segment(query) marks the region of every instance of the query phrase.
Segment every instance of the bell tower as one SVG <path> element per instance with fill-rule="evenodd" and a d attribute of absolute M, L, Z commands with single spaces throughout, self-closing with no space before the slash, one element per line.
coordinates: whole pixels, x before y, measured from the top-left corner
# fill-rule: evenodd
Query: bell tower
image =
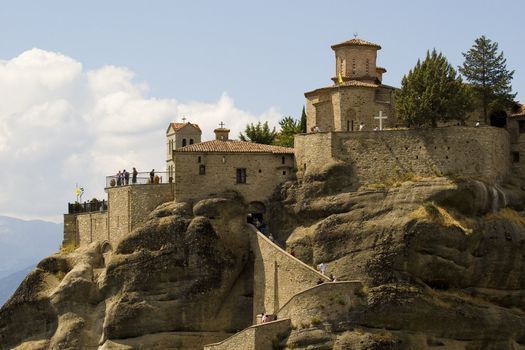
<path fill-rule="evenodd" d="M 375 83 L 377 77 L 376 68 L 377 51 L 381 49 L 381 46 L 361 39 L 354 38 L 350 40 L 331 46 L 335 53 L 336 65 L 336 75 L 331 79 L 336 83 L 340 83 L 340 79 L 344 82 L 351 80 L 371 83 Z"/>

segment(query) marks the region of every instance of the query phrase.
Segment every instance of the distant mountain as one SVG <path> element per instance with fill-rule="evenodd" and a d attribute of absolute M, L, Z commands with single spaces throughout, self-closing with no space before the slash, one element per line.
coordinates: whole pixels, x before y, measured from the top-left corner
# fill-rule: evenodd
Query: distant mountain
<path fill-rule="evenodd" d="M 31 270 L 35 267 L 30 265 L 29 267 L 23 269 L 10 275 L 0 279 L 0 307 L 7 301 L 16 290 L 20 284 Z"/>
<path fill-rule="evenodd" d="M 4 216 L 0 216 L 0 305 L 3 305 L 2 298 L 5 289 L 8 292 L 10 287 L 6 285 L 4 290 L 5 278 L 11 283 L 15 283 L 17 276 L 25 271 L 26 273 L 43 258 L 59 250 L 63 235 L 63 225 L 39 220 L 27 221 Z"/>

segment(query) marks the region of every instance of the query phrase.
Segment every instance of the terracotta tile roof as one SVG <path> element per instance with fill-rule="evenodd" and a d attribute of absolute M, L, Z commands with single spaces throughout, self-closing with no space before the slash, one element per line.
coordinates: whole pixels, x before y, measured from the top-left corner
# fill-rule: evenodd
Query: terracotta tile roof
<path fill-rule="evenodd" d="M 331 46 L 332 49 L 343 46 L 361 46 L 374 47 L 378 49 L 378 50 L 381 49 L 381 46 L 377 44 L 360 39 L 356 38 L 337 44 Z"/>
<path fill-rule="evenodd" d="M 232 153 L 262 153 L 285 154 L 294 154 L 294 150 L 293 148 L 270 145 L 254 143 L 236 140 L 229 140 L 225 141 L 221 140 L 213 140 L 190 145 L 177 149 L 173 152 L 209 152 Z"/>
<path fill-rule="evenodd" d="M 169 125 L 174 129 L 172 130 L 177 131 L 179 130 L 185 126 L 189 124 L 191 125 L 200 131 L 201 131 L 200 127 L 196 124 L 193 124 L 188 122 L 184 123 L 179 123 L 173 122 Z"/>
<path fill-rule="evenodd" d="M 347 80 L 349 81 L 344 81 L 343 84 L 339 84 L 339 86 L 347 86 L 366 87 L 377 88 L 379 85 L 373 83 L 369 83 L 355 80 Z"/>
<path fill-rule="evenodd" d="M 524 117 L 525 115 L 525 105 L 521 104 L 519 104 L 519 109 L 515 112 L 510 115 L 512 117 Z"/>
<path fill-rule="evenodd" d="M 310 95 L 334 89 L 337 89 L 341 87 L 360 87 L 373 88 L 377 88 L 381 85 L 354 80 L 343 81 L 345 82 L 342 84 L 335 84 L 331 86 L 320 88 L 307 92 L 303 93 L 307 97 Z M 332 78 L 332 80 L 336 79 L 337 78 Z"/>

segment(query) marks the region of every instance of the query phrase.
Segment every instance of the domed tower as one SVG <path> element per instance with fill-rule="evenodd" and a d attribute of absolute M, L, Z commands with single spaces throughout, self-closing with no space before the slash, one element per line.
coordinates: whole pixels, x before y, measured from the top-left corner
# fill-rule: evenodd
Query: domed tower
<path fill-rule="evenodd" d="M 354 39 L 330 46 L 335 51 L 336 65 L 336 75 L 331 79 L 336 83 L 338 83 L 341 76 L 343 81 L 360 81 L 372 83 L 375 83 L 377 74 L 376 71 L 376 67 L 377 51 L 381 49 L 381 46 L 361 39 L 354 38 Z"/>
<path fill-rule="evenodd" d="M 399 124 L 395 116 L 393 93 L 396 88 L 382 84 L 383 73 L 387 70 L 376 65 L 377 53 L 381 46 L 358 38 L 350 40 L 331 46 L 335 53 L 335 61 L 336 65 L 335 76 L 331 78 L 334 83 L 333 85 L 306 92 L 307 104 L 306 109 L 308 130 L 312 130 L 315 125 L 322 131 L 365 131 L 394 127 Z"/>

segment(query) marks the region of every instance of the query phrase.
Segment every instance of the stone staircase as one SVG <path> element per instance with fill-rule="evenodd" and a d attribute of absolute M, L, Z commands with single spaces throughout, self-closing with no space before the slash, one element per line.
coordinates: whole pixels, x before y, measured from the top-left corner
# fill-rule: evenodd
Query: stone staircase
<path fill-rule="evenodd" d="M 353 307 L 360 303 L 361 298 L 356 297 L 362 290 L 362 282 L 354 281 L 330 282 L 330 279 L 303 262 L 288 253 L 270 240 L 254 227 L 250 226 L 250 235 L 251 247 L 255 257 L 254 265 L 254 314 L 270 313 L 279 318 L 275 321 L 253 325 L 220 342 L 206 345 L 204 350 L 235 350 L 239 349 L 254 350 L 270 350 L 283 339 L 289 335 L 292 329 L 292 320 L 303 323 L 309 320 L 312 324 L 321 319 L 337 316 L 343 318 L 349 307 Z M 312 310 L 312 305 L 319 305 L 319 310 Z M 319 279 L 327 283 L 318 284 Z M 315 321 L 311 316 L 315 311 Z M 252 322 L 257 323 L 256 316 Z"/>

